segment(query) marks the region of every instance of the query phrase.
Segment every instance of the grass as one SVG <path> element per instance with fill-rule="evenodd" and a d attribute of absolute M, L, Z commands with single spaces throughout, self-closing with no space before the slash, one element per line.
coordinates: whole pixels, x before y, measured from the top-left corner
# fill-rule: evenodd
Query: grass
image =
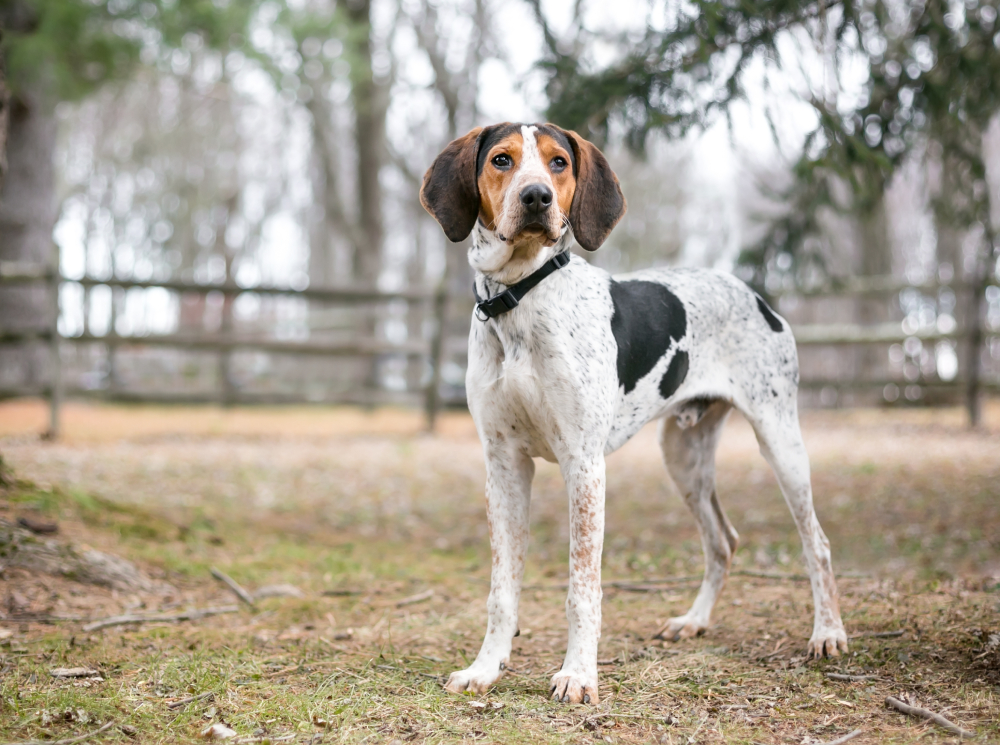
<path fill-rule="evenodd" d="M 941 742 L 949 734 L 884 708 L 884 696 L 907 693 L 989 741 L 1000 741 L 1000 659 L 986 653 L 989 634 L 1000 632 L 1000 443 L 996 430 L 967 434 L 950 411 L 935 419 L 924 412 L 814 412 L 805 417 L 818 509 L 834 548 L 844 617 L 852 642 L 848 658 L 810 662 L 803 655 L 812 622 L 809 583 L 762 578 L 757 573 L 800 573 L 798 542 L 788 512 L 742 421 L 730 424 L 720 452 L 719 493 L 743 538 L 735 568 L 706 636 L 672 645 L 647 639 L 662 620 L 687 608 L 698 582 L 680 582 L 655 593 L 606 590 L 601 657 L 601 705 L 561 706 L 544 697 L 565 648 L 564 591 L 568 523 L 558 469 L 540 463 L 535 483 L 532 548 L 511 672 L 482 699 L 444 694 L 440 681 L 476 656 L 484 625 L 490 561 L 482 500 L 482 455 L 467 419 L 452 416 L 439 437 L 420 436 L 404 414 L 234 412 L 245 433 L 220 413 L 160 418 L 156 409 L 88 408 L 88 423 L 59 444 L 45 444 L 13 432 L 0 440 L 0 451 L 26 480 L 0 497 L 0 518 L 39 513 L 60 522 L 60 538 L 126 556 L 172 587 L 168 592 L 133 595 L 8 568 L 0 578 L 4 636 L 0 650 L 0 741 L 62 738 L 91 731 L 110 718 L 117 723 L 99 742 L 189 743 L 213 722 L 225 722 L 241 735 L 325 742 L 682 743 L 801 743 L 829 741 L 860 727 L 865 733 L 852 742 Z M 604 579 L 639 581 L 700 573 L 702 549 L 678 497 L 668 494 L 651 435 L 646 431 L 610 460 Z M 235 600 L 207 571 L 216 565 L 248 588 L 293 583 L 304 597 L 277 597 L 199 622 L 118 627 L 85 634 L 81 621 L 53 620 L 52 616 L 96 618 L 130 612 L 166 612 L 231 603 Z M 61 680 L 49 675 L 53 667 L 95 668 L 98 678 Z M 829 671 L 874 674 L 877 678 L 848 684 L 825 677 Z M 214 696 L 171 711 L 169 702 L 210 690 Z M 101 436 L 102 415 L 117 428 L 114 439 Z M 422 602 L 397 606 L 430 588 L 434 595 Z M 327 417 L 342 422 L 341 431 L 328 432 Z M 871 633 L 903 630 L 899 637 L 871 637 Z"/>

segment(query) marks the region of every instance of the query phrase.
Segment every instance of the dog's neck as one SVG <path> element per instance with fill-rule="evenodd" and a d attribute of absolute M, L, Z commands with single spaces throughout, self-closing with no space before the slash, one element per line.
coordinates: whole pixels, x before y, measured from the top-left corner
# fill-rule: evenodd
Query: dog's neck
<path fill-rule="evenodd" d="M 531 274 L 556 255 L 568 249 L 572 242 L 572 232 L 567 226 L 558 240 L 548 246 L 543 235 L 536 240 L 512 246 L 507 241 L 502 241 L 496 232 L 488 230 L 479 220 L 472 233 L 472 243 L 468 252 L 469 263 L 476 272 L 475 281 L 477 290 L 483 298 L 492 297 Z"/>

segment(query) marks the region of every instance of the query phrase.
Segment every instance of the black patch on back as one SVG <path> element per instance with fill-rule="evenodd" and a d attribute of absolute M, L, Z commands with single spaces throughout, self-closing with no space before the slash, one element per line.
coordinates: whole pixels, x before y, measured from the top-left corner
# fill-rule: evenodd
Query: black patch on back
<path fill-rule="evenodd" d="M 620 282 L 611 280 L 610 292 L 614 310 L 611 320 L 611 327 L 618 348 L 617 363 L 618 380 L 627 394 L 633 390 L 639 380 L 649 373 L 671 346 L 686 335 L 686 314 L 683 304 L 666 286 L 655 282 L 636 280 Z M 677 351 L 661 383 L 661 392 L 673 385 L 673 390 L 683 382 L 688 366 L 687 354 Z"/>
<path fill-rule="evenodd" d="M 677 350 L 674 355 L 660 383 L 659 388 L 661 396 L 666 399 L 674 394 L 686 377 L 689 367 L 689 357 L 687 352 L 682 350 Z"/>
<path fill-rule="evenodd" d="M 756 298 L 758 308 L 772 330 L 777 333 L 785 330 L 781 321 L 761 297 L 757 294 Z"/>

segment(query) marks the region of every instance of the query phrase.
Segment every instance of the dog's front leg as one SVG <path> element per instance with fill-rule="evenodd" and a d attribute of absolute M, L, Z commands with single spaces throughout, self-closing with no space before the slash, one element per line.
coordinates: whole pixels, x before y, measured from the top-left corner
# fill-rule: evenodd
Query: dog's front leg
<path fill-rule="evenodd" d="M 531 483 L 534 472 L 534 463 L 530 457 L 516 450 L 516 445 L 506 444 L 499 447 L 486 446 L 487 473 L 486 494 L 492 553 L 491 591 L 488 600 L 488 621 L 486 635 L 477 658 L 469 668 L 452 673 L 446 686 L 447 691 L 456 693 L 467 691 L 482 693 L 498 680 L 509 662 L 512 640 L 518 631 L 518 608 L 526 554 L 529 538 L 529 508 Z"/>
<path fill-rule="evenodd" d="M 567 598 L 568 642 L 567 653 L 562 670 L 551 679 L 550 697 L 565 702 L 595 704 L 599 702 L 597 667 L 598 644 L 601 631 L 601 562 L 604 533 L 605 485 L 605 459 L 601 454 L 595 457 L 565 465 L 563 471 L 569 497 L 570 523 L 570 558 L 569 589 Z"/>

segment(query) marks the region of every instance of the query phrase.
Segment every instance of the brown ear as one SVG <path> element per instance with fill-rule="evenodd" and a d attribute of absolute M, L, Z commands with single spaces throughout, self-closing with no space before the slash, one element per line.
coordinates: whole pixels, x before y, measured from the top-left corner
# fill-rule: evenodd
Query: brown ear
<path fill-rule="evenodd" d="M 476 128 L 464 136 L 453 141 L 439 155 L 425 174 L 420 192 L 420 203 L 439 222 L 449 240 L 456 242 L 464 240 L 472 231 L 480 210 L 480 199 L 476 176 L 478 147 L 483 128 Z"/>
<path fill-rule="evenodd" d="M 560 129 L 570 141 L 575 161 L 576 186 L 569 217 L 575 237 L 582 247 L 593 252 L 599 248 L 626 211 L 626 203 L 617 178 L 604 156 L 598 148 L 574 132 Z"/>

